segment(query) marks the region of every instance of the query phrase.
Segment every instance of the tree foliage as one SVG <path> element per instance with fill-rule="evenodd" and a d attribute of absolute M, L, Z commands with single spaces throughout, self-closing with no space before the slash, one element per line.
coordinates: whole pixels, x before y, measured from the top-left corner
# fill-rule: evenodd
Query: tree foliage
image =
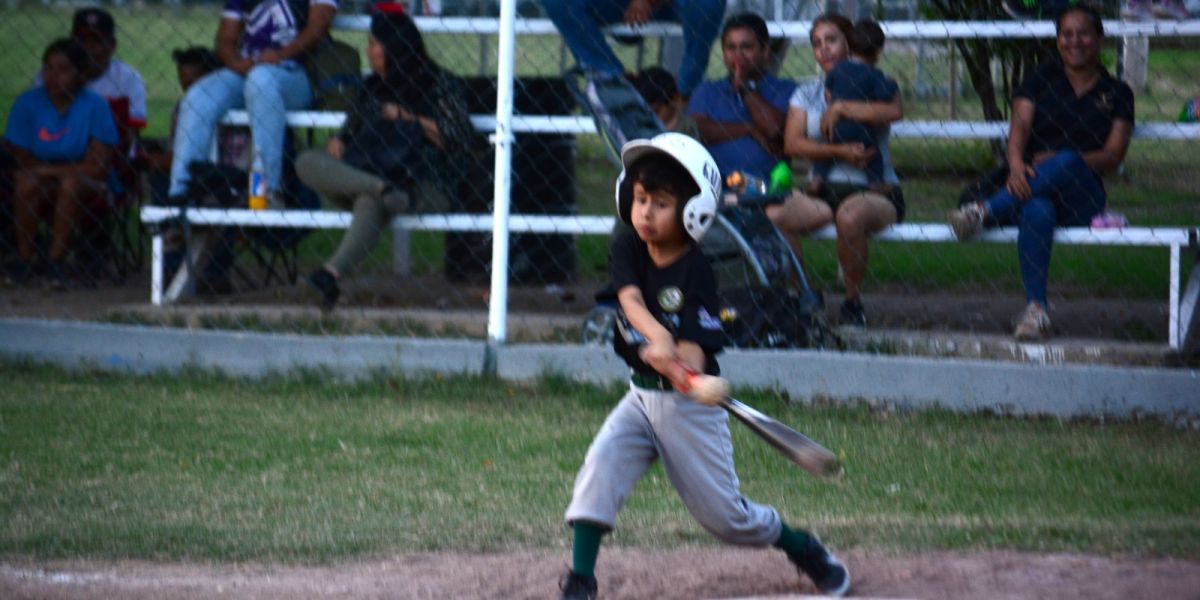
<path fill-rule="evenodd" d="M 1031 39 L 968 38 L 953 40 L 966 68 L 971 83 L 981 102 L 985 118 L 989 120 L 1005 120 L 1009 112 L 1012 91 L 1039 62 L 1053 52 L 1053 40 Z M 926 0 L 935 18 L 948 21 L 1010 20 L 1003 8 L 1001 0 Z M 999 82 L 993 78 L 993 61 L 997 64 L 999 72 Z"/>

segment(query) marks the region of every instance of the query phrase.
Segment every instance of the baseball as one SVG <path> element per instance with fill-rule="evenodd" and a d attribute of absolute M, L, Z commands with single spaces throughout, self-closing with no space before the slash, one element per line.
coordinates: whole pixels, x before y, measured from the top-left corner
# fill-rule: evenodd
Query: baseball
<path fill-rule="evenodd" d="M 689 393 L 693 399 L 700 403 L 707 405 L 714 406 L 718 404 L 728 395 L 730 390 L 728 382 L 724 378 L 702 374 L 693 376 L 690 380 L 691 387 Z"/>

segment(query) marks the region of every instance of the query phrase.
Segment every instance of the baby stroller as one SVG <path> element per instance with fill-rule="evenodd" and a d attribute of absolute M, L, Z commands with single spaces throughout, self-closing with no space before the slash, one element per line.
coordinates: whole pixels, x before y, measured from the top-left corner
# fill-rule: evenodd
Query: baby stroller
<path fill-rule="evenodd" d="M 719 284 L 721 307 L 720 316 L 728 346 L 770 348 L 824 348 L 834 343 L 834 337 L 823 316 L 824 306 L 822 296 L 812 289 L 802 266 L 786 239 L 765 214 L 765 206 L 783 201 L 784 195 L 742 193 L 726 190 L 714 224 L 700 243 L 701 249 L 711 261 Z M 661 123 L 627 80 L 573 70 L 564 75 L 580 106 L 588 107 L 606 144 L 609 157 L 619 169 L 619 149 L 627 140 L 652 137 L 664 131 Z M 586 344 L 610 345 L 617 319 L 617 301 L 615 291 L 608 287 L 596 294 L 596 306 L 585 319 L 581 328 L 581 341 Z"/>

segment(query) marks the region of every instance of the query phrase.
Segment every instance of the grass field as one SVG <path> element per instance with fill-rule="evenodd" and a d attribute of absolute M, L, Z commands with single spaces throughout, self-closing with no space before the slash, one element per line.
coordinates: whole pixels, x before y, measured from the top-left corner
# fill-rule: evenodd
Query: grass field
<path fill-rule="evenodd" d="M 621 391 L 580 385 L 549 377 L 527 386 L 470 378 L 397 379 L 384 375 L 360 384 L 337 383 L 323 372 L 251 382 L 202 373 L 143 378 L 94 373 L 69 373 L 46 367 L 0 363 L 0 555 L 11 557 L 240 561 L 322 562 L 424 550 L 492 551 L 562 548 L 567 536 L 561 521 L 574 476 L 590 440 Z M 1194 434 L 1153 422 L 1109 423 L 1018 420 L 934 412 L 914 414 L 873 411 L 865 407 L 798 406 L 766 393 L 744 393 L 743 399 L 818 439 L 844 456 L 847 474 L 839 483 L 820 483 L 797 470 L 738 424 L 732 424 L 739 472 L 746 496 L 777 506 L 789 522 L 811 527 L 841 547 L 906 550 L 998 548 L 1200 558 L 1200 447 Z M 658 466 L 634 490 L 612 543 L 625 546 L 657 548 L 714 544 L 686 513 Z"/>
<path fill-rule="evenodd" d="M 169 114 L 179 94 L 169 50 L 193 44 L 210 45 L 219 19 L 216 5 L 174 10 L 161 7 L 117 9 L 119 57 L 139 68 L 146 81 L 151 119 L 146 136 L 165 137 Z M 1109 180 L 1109 207 L 1126 215 L 1134 224 L 1193 225 L 1200 222 L 1200 180 L 1190 175 L 1200 160 L 1200 144 L 1138 141 L 1131 147 L 1123 175 Z M 938 244 L 876 244 L 867 285 L 901 283 L 916 291 L 954 290 L 987 285 L 1001 292 L 1021 289 L 1012 248 L 960 248 L 950 251 Z M 896 166 L 904 180 L 910 221 L 941 221 L 955 204 L 962 188 L 989 168 L 992 154 L 985 143 L 930 140 L 897 140 L 892 148 Z M 1055 249 L 1051 292 L 1069 295 L 1161 298 L 1167 287 L 1166 250 L 1066 247 Z M 34 76 L 41 50 L 50 39 L 66 31 L 71 9 L 28 6 L 20 9 L 0 8 L 0 35 L 13 43 L 9 51 L 0 55 L 0 105 L 6 109 Z M 1151 49 L 1149 88 L 1138 93 L 1137 114 L 1141 120 L 1173 120 L 1184 100 L 1198 93 L 1192 73 L 1200 69 L 1200 50 L 1175 44 Z M 933 119 L 952 117 L 945 95 L 919 93 L 919 83 L 934 90 L 948 81 L 949 63 L 945 54 L 933 50 L 922 58 L 899 46 L 885 57 L 884 68 L 904 82 L 908 118 Z M 579 136 L 575 160 L 579 214 L 610 214 L 612 169 L 596 136 Z M 478 74 L 481 53 L 488 73 L 495 70 L 495 44 L 493 39 L 432 34 L 425 37 L 432 54 L 446 67 L 465 75 Z M 562 67 L 562 43 L 555 37 L 521 37 L 517 46 L 517 72 L 524 76 L 556 77 Z M 416 234 L 413 263 L 418 272 L 440 271 L 444 249 L 441 234 Z M 301 265 L 316 265 L 329 256 L 343 233 L 339 231 L 318 231 L 309 236 L 301 245 Z M 578 243 L 580 280 L 602 277 L 606 254 L 604 242 L 585 238 Z M 832 281 L 837 268 L 830 243 L 810 243 L 808 264 L 816 281 Z M 790 50 L 780 73 L 793 78 L 809 78 L 816 71 L 808 47 L 800 46 Z M 387 235 L 367 263 L 367 269 L 387 270 L 392 261 Z M 967 91 L 958 99 L 955 119 L 979 118 L 978 101 Z M 338 37 L 360 47 L 366 45 L 364 32 L 337 32 Z M 718 78 L 724 70 L 718 54 L 714 52 L 708 75 Z M 635 47 L 618 46 L 618 51 L 629 64 L 634 63 Z M 647 40 L 646 56 L 657 56 L 657 40 Z"/>

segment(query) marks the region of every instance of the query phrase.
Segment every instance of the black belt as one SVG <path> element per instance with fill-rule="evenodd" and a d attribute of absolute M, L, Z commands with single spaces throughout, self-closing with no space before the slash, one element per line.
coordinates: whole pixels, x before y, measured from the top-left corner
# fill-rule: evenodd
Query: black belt
<path fill-rule="evenodd" d="M 675 391 L 674 386 L 669 379 L 657 374 L 646 374 L 634 371 L 631 376 L 631 381 L 635 386 L 645 389 L 656 389 L 666 391 Z"/>

